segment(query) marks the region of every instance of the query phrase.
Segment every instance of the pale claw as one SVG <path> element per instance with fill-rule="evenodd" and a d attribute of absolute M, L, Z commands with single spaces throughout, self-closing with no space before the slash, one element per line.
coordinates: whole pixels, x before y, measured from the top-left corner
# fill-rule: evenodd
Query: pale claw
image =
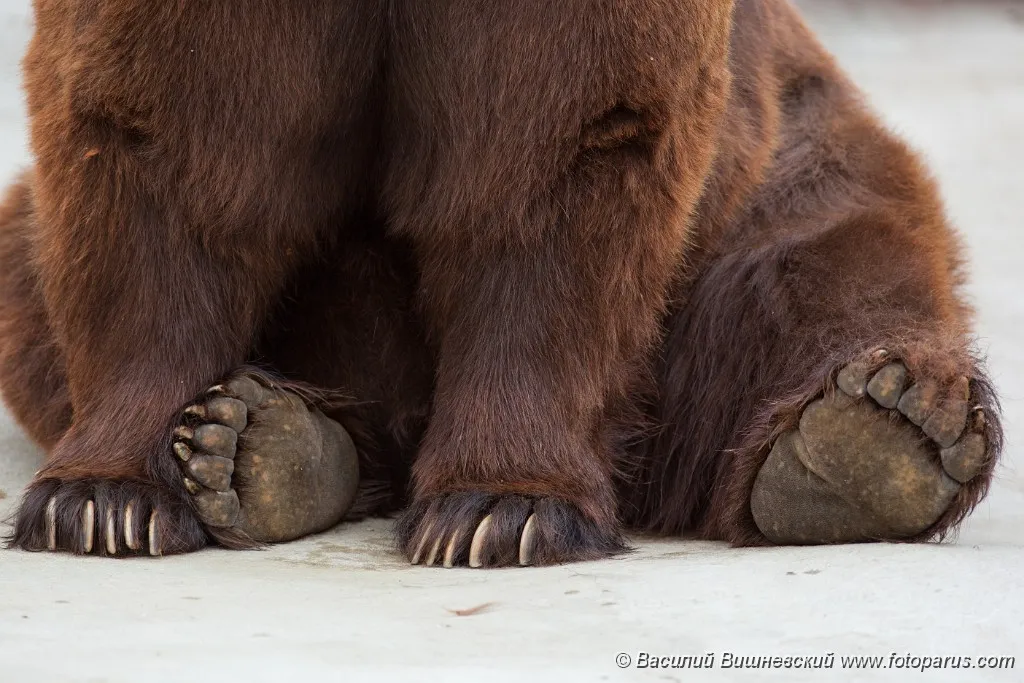
<path fill-rule="evenodd" d="M 91 553 L 94 544 L 95 522 L 95 506 L 94 501 L 90 500 L 85 503 L 83 511 L 82 521 L 84 538 L 83 539 L 84 553 Z"/>
<path fill-rule="evenodd" d="M 194 436 L 194 432 L 190 427 L 180 426 L 175 429 L 173 433 L 175 437 L 187 440 L 191 440 Z"/>
<path fill-rule="evenodd" d="M 157 520 L 157 513 L 155 512 L 151 514 L 148 526 L 148 536 L 149 554 L 152 556 L 158 556 L 162 555 L 160 547 Z"/>
<path fill-rule="evenodd" d="M 425 546 L 431 534 L 434 525 L 430 523 L 425 530 L 419 541 L 411 559 L 411 564 L 415 565 L 420 563 L 421 556 Z"/>
<path fill-rule="evenodd" d="M 116 527 L 113 509 L 108 507 L 106 511 L 105 528 L 105 544 L 106 550 L 109 555 L 117 555 Z"/>
<path fill-rule="evenodd" d="M 442 565 L 446 568 L 452 568 L 454 565 L 454 558 L 458 543 L 461 537 L 461 531 L 458 530 L 453 533 L 446 547 Z"/>
<path fill-rule="evenodd" d="M 47 527 L 48 541 L 48 549 L 52 551 L 56 549 L 56 498 L 51 498 L 47 505 L 45 515 Z"/>
<path fill-rule="evenodd" d="M 190 448 L 185 444 L 181 442 L 174 442 L 173 449 L 176 455 L 182 462 L 188 462 L 191 458 L 193 454 Z"/>
<path fill-rule="evenodd" d="M 478 568 L 483 566 L 483 562 L 482 553 L 484 544 L 492 522 L 492 515 L 487 515 L 480 523 L 475 532 L 471 543 L 469 559 L 469 566 L 473 568 Z"/>
<path fill-rule="evenodd" d="M 205 420 L 207 416 L 207 410 L 205 406 L 201 405 L 191 405 L 184 411 L 185 415 L 193 416 L 202 420 Z"/>
<path fill-rule="evenodd" d="M 427 557 L 425 562 L 426 566 L 433 566 L 437 558 L 440 551 L 441 537 L 439 536 L 432 547 Z"/>
<path fill-rule="evenodd" d="M 125 542 L 128 548 L 134 551 L 141 550 L 141 544 L 136 535 L 133 520 L 133 505 L 129 503 L 125 506 L 124 520 L 125 530 L 124 528 Z"/>
<path fill-rule="evenodd" d="M 523 529 L 520 542 L 519 553 L 519 565 L 524 566 L 532 565 L 533 559 L 534 544 L 536 533 L 536 514 L 531 514 L 526 523 Z"/>

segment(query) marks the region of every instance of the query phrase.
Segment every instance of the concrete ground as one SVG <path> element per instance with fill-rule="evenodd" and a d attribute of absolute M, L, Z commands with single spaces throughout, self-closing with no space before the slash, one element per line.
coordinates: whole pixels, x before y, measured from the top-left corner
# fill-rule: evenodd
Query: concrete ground
<path fill-rule="evenodd" d="M 637 540 L 638 551 L 616 560 L 543 569 L 485 571 L 412 568 L 391 551 L 388 521 L 370 521 L 262 552 L 207 551 L 183 557 L 118 561 L 0 551 L 0 682 L 172 681 L 391 680 L 659 680 L 818 681 L 823 680 L 1024 681 L 1024 440 L 1024 295 L 1024 179 L 1019 164 L 1024 155 L 1024 12 L 1019 4 L 980 1 L 802 0 L 810 20 L 892 125 L 925 151 L 945 188 L 949 209 L 971 248 L 980 334 L 1003 397 L 1009 448 L 991 495 L 968 522 L 956 543 L 735 550 L 715 543 Z M 29 34 L 28 0 L 0 0 L 0 182 L 28 162 L 24 108 L 18 87 L 17 61 Z M 9 515 L 42 456 L 0 412 L 0 518 Z M 919 673 L 897 668 L 892 656 L 1016 656 L 1015 670 L 947 670 Z M 836 653 L 832 670 L 768 672 L 722 668 L 729 655 L 820 655 Z M 714 656 L 714 669 L 701 672 L 635 669 L 638 654 Z M 841 656 L 882 656 L 885 670 L 843 670 Z M 619 652 L 635 660 L 627 669 L 616 666 Z M 456 611 L 489 605 L 469 615 Z"/>

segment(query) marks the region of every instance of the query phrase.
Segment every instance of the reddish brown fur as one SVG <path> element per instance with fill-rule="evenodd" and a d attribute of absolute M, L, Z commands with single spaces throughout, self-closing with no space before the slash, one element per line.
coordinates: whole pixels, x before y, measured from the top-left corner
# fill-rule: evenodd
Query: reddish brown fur
<path fill-rule="evenodd" d="M 189 399 L 239 365 L 257 360 L 292 378 L 348 393 L 360 404 L 335 413 L 359 439 L 377 510 L 399 504 L 411 476 L 414 505 L 400 528 L 407 544 L 428 515 L 477 514 L 492 497 L 524 496 L 566 523 L 576 546 L 549 550 L 551 560 L 591 557 L 616 550 L 621 522 L 674 533 L 689 529 L 738 543 L 763 542 L 749 513 L 749 490 L 774 432 L 790 425 L 841 365 L 866 349 L 885 344 L 944 380 L 968 373 L 987 401 L 986 382 L 969 350 L 969 315 L 959 296 L 962 250 L 944 218 L 933 184 L 912 153 L 886 133 L 785 0 L 738 0 L 687 0 L 458 2 L 269 3 L 254 12 L 232 3 L 169 5 L 138 0 L 37 1 L 37 32 L 25 63 L 36 170 L 12 189 L 0 217 L 0 386 L 19 421 L 51 452 L 35 488 L 81 490 L 80 480 L 138 480 L 182 499 L 166 462 L 168 429 Z M 953 526 L 982 496 L 987 478 L 967 490 L 934 533 Z M 33 524 L 45 498 L 30 495 L 19 523 Z M 998 453 L 998 422 L 989 437 Z"/>

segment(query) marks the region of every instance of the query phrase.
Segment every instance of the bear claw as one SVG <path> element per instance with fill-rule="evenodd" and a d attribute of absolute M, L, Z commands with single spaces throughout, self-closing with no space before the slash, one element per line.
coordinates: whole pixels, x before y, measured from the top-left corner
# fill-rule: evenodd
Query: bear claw
<path fill-rule="evenodd" d="M 183 462 L 188 462 L 193 454 L 190 448 L 185 443 L 178 441 L 173 444 L 173 449 L 176 456 Z"/>
<path fill-rule="evenodd" d="M 207 537 L 200 526 L 192 509 L 185 504 L 184 493 L 175 487 L 130 479 L 60 479 L 41 477 L 27 488 L 15 522 L 11 545 L 29 551 L 68 552 L 83 555 L 119 556 L 171 554 L 196 550 L 207 544 Z M 165 537 L 161 534 L 168 529 L 174 532 Z M 147 537 L 147 525 L 153 529 Z"/>
<path fill-rule="evenodd" d="M 414 565 L 419 564 L 423 554 L 424 549 L 433 529 L 433 522 L 428 523 L 428 524 L 419 540 L 411 558 L 410 563 Z"/>
<path fill-rule="evenodd" d="M 95 503 L 90 499 L 85 505 L 83 511 L 82 525 L 83 529 L 83 549 L 86 554 L 91 553 L 93 548 L 95 531 Z"/>
<path fill-rule="evenodd" d="M 48 502 L 45 511 L 45 521 L 47 528 L 47 549 L 53 551 L 57 549 L 56 530 L 56 498 L 51 498 Z"/>
<path fill-rule="evenodd" d="M 526 566 L 532 564 L 534 546 L 536 538 L 536 516 L 531 514 L 526 523 L 522 532 L 519 549 L 519 562 L 521 566 Z"/>
<path fill-rule="evenodd" d="M 462 492 L 441 495 L 416 502 L 405 513 L 398 526 L 399 541 L 413 565 L 454 567 L 465 566 L 472 568 L 541 565 L 608 557 L 626 549 L 617 528 L 606 530 L 586 517 L 577 507 L 565 501 L 547 497 L 533 497 L 513 494 L 496 495 L 473 492 Z"/>
<path fill-rule="evenodd" d="M 492 515 L 486 515 L 476 528 L 471 543 L 468 563 L 471 568 L 478 568 L 484 566 L 485 561 L 482 555 L 485 542 L 492 523 Z"/>
<path fill-rule="evenodd" d="M 104 530 L 105 548 L 108 554 L 116 556 L 118 548 L 116 538 L 116 524 L 113 510 L 108 509 L 105 518 Z"/>
<path fill-rule="evenodd" d="M 81 540 L 80 551 L 84 554 L 92 554 L 96 546 L 97 521 L 96 514 L 96 503 L 92 500 L 87 500 L 82 507 L 80 522 L 81 528 Z M 102 526 L 103 547 L 107 555 L 118 555 L 119 547 L 117 535 L 117 522 L 114 509 L 107 507 Z M 130 550 L 138 552 L 144 548 L 136 535 L 133 515 L 134 509 L 131 503 L 124 506 L 123 521 L 124 545 Z M 57 518 L 56 514 L 57 498 L 53 497 L 47 503 L 45 517 L 47 540 L 47 550 L 54 551 L 58 548 Z M 156 522 L 157 512 L 152 512 L 148 523 L 149 531 L 148 535 L 149 545 L 148 550 L 150 555 L 160 555 L 160 548 L 157 542 L 158 534 Z"/>
<path fill-rule="evenodd" d="M 147 529 L 150 555 L 154 556 L 158 556 L 162 554 L 162 549 L 159 536 L 158 513 L 153 513 L 150 518 L 149 524 Z"/>

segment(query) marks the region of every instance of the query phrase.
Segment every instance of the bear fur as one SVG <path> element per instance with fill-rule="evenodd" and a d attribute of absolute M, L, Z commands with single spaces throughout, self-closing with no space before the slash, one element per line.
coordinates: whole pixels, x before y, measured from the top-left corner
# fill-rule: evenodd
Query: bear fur
<path fill-rule="evenodd" d="M 961 295 L 964 250 L 947 221 L 934 183 L 914 153 L 886 131 L 786 0 L 657 0 L 476 3 L 463 0 L 267 3 L 155 3 L 144 0 L 36 0 L 36 32 L 23 65 L 35 164 L 9 191 L 0 213 L 0 386 L 13 415 L 49 453 L 21 508 L 14 543 L 30 549 L 48 497 L 62 495 L 61 511 L 105 488 L 124 486 L 162 510 L 167 552 L 192 550 L 209 542 L 168 459 L 171 428 L 192 399 L 240 366 L 256 363 L 292 380 L 345 393 L 355 401 L 333 412 L 360 446 L 367 514 L 407 507 L 398 529 L 406 551 L 426 526 L 457 512 L 444 497 L 530 500 L 565 539 L 552 561 L 600 557 L 619 550 L 626 528 L 697 535 L 739 544 L 767 543 L 750 512 L 750 491 L 772 443 L 853 359 L 882 346 L 946 385 L 965 375 L 988 414 L 992 464 L 999 444 L 994 396 L 971 350 L 971 313 Z M 951 531 L 985 493 L 990 467 L 921 538 Z"/>

